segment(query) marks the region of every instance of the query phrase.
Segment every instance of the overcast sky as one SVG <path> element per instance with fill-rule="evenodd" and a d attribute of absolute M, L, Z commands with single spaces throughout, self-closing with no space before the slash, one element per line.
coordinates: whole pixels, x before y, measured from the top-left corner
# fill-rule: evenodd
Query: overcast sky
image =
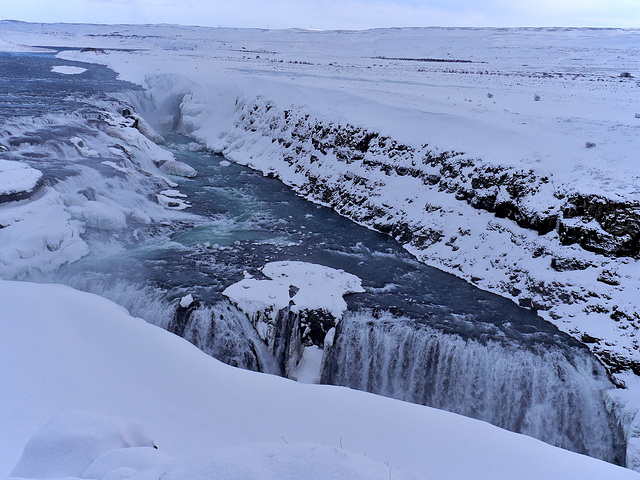
<path fill-rule="evenodd" d="M 275 28 L 359 29 L 366 28 L 400 26 L 587 26 L 640 27 L 640 0 L 314 0 L 70 0 L 0 0 L 0 18 L 37 22 L 128 23 L 168 23 L 192 25 Z"/>

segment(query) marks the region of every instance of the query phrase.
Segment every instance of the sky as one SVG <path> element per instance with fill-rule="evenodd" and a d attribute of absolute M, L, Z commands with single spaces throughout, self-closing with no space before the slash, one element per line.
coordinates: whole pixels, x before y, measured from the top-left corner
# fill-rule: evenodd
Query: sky
<path fill-rule="evenodd" d="M 640 27 L 640 0 L 361 0 L 0 0 L 0 18 L 36 22 L 127 23 L 163 23 L 209 26 L 276 28 L 346 29 L 411 26 L 585 26 L 608 27 Z"/>

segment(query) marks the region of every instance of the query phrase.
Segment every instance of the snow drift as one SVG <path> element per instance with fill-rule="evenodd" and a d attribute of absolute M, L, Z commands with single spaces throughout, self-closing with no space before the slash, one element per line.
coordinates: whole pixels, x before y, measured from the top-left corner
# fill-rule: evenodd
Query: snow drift
<path fill-rule="evenodd" d="M 401 469 L 431 478 L 524 479 L 561 478 L 570 479 L 639 478 L 635 472 L 550 446 L 539 441 L 450 413 L 337 387 L 298 384 L 288 380 L 229 367 L 205 355 L 183 339 L 128 315 L 124 309 L 102 298 L 61 286 L 1 281 L 0 302 L 3 306 L 4 331 L 0 339 L 0 376 L 3 380 L 3 399 L 0 409 L 0 472 L 9 472 L 18 462 L 23 445 L 52 418 L 73 408 L 91 412 L 87 421 L 85 414 L 60 417 L 33 438 L 14 473 L 40 475 L 52 470 L 59 453 L 48 451 L 47 464 L 30 461 L 51 436 L 78 439 L 77 432 L 88 433 L 100 448 L 80 442 L 82 448 L 71 453 L 76 470 L 57 470 L 59 475 L 75 474 L 106 450 L 127 447 L 142 448 L 155 445 L 166 455 L 179 458 L 207 455 L 203 462 L 175 464 L 165 471 L 179 470 L 184 473 L 174 478 L 186 478 L 186 471 L 212 471 L 220 464 L 223 472 L 241 468 L 238 473 L 258 476 L 267 461 L 270 470 L 294 479 L 293 473 L 330 461 L 342 479 L 354 471 L 357 479 L 373 473 L 375 479 Z M 147 433 L 143 433 L 135 423 L 103 419 L 107 416 L 130 418 L 145 425 Z M 278 445 L 242 448 L 248 442 L 269 442 Z M 303 441 L 327 446 L 288 445 Z M 357 454 L 365 454 L 369 460 L 343 451 L 342 447 Z M 130 475 L 132 470 L 119 471 L 120 479 Z"/>

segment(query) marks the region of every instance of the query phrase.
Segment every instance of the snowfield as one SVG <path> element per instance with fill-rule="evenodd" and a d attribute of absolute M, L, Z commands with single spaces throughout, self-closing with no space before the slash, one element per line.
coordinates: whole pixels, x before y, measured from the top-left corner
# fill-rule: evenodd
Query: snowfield
<path fill-rule="evenodd" d="M 450 479 L 640 479 L 636 472 L 561 449 L 481 422 L 438 410 L 338 387 L 299 384 L 282 378 L 229 367 L 203 353 L 183 339 L 128 315 L 124 309 L 105 299 L 63 286 L 0 281 L 0 303 L 3 307 L 3 333 L 0 337 L 0 376 L 3 385 L 0 406 L 0 476 L 13 475 L 25 478 L 152 478 L 289 479 L 304 478 L 369 479 L 408 479 L 427 478 Z"/>

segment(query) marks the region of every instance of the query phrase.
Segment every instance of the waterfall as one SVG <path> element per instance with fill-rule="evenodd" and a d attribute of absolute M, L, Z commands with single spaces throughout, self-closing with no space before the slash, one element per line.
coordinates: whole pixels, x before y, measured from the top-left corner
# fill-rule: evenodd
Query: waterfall
<path fill-rule="evenodd" d="M 577 348 L 562 350 L 537 345 L 522 346 L 494 341 L 480 342 L 441 332 L 406 318 L 395 318 L 389 313 L 373 316 L 370 311 L 348 313 L 339 326 L 334 345 L 326 354 L 322 383 L 344 386 L 430 406 L 486 421 L 503 428 L 528 435 L 557 446 L 618 464 L 624 464 L 624 440 L 619 428 L 605 407 L 602 396 L 604 390 L 612 387 L 603 368 L 584 350 Z"/>
<path fill-rule="evenodd" d="M 67 284 L 77 289 L 99 295 L 115 302 L 127 309 L 132 316 L 139 317 L 150 323 L 183 337 L 205 353 L 227 364 L 241 368 L 273 374 L 281 374 L 280 369 L 264 343 L 258 336 L 246 315 L 225 300 L 210 305 L 195 302 L 187 309 L 180 307 L 176 291 L 169 292 L 162 288 L 134 283 L 122 277 L 98 273 L 85 272 L 81 274 L 73 273 L 56 277 L 57 282 Z"/>

